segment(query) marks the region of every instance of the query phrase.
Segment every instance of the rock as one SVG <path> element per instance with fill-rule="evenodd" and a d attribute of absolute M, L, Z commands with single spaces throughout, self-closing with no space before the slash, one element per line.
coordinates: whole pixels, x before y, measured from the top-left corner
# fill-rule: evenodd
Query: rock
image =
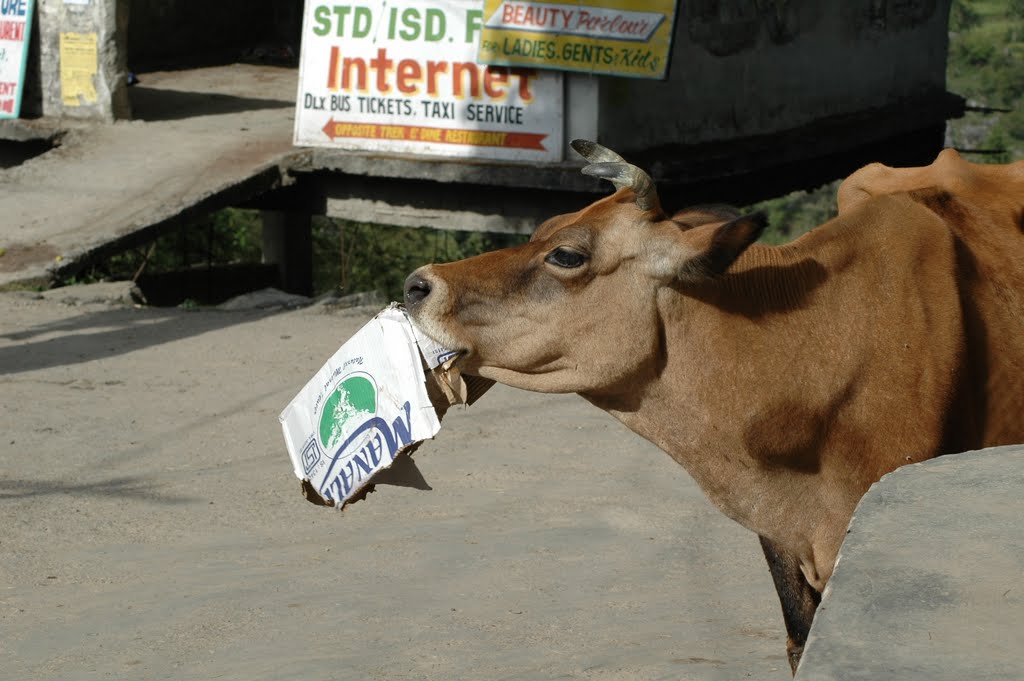
<path fill-rule="evenodd" d="M 1024 446 L 1012 445 L 941 457 L 897 469 L 874 484 L 860 501 L 814 621 L 795 681 L 852 681 L 882 679 L 909 681 L 1007 680 L 1024 678 L 1019 636 L 1024 628 L 1024 597 L 1019 593 L 1024 552 L 1020 519 L 1024 513 Z"/>
<path fill-rule="evenodd" d="M 355 293 L 342 296 L 329 295 L 323 296 L 317 300 L 317 304 L 329 309 L 347 309 L 361 307 L 370 307 L 380 309 L 387 305 L 387 300 L 382 292 L 375 290 L 373 291 Z"/>
<path fill-rule="evenodd" d="M 287 293 L 275 288 L 266 288 L 261 290 L 240 295 L 230 299 L 217 306 L 217 309 L 233 311 L 282 308 L 291 309 L 307 306 L 313 301 L 309 298 L 301 295 Z"/>
<path fill-rule="evenodd" d="M 41 292 L 40 297 L 47 300 L 56 301 L 71 305 L 100 304 L 120 304 L 124 305 L 139 304 L 146 304 L 146 300 L 142 292 L 134 282 L 128 281 L 116 281 L 61 287 Z"/>

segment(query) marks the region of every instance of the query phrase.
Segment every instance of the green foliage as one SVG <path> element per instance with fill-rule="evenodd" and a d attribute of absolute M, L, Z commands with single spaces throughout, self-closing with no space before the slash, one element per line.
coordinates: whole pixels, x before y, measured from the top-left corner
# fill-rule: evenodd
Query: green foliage
<path fill-rule="evenodd" d="M 954 0 L 951 7 L 950 12 L 949 26 L 951 31 L 963 31 L 978 25 L 981 21 L 981 17 L 970 0 Z"/>
<path fill-rule="evenodd" d="M 421 228 L 417 229 L 350 222 L 317 217 L 313 221 L 314 294 L 332 291 L 347 293 L 379 290 L 391 299 L 400 300 L 405 277 L 419 266 L 433 262 L 449 262 L 492 250 L 525 242 L 529 237 L 521 235 L 490 234 Z M 192 225 L 186 225 L 148 244 L 117 254 L 62 282 L 66 284 L 88 283 L 109 279 L 134 279 L 139 272 L 151 274 L 180 271 L 199 266 L 261 261 L 261 224 L 259 211 L 225 208 Z M 196 300 L 187 300 L 181 305 L 188 310 L 197 306 Z"/>
<path fill-rule="evenodd" d="M 999 127 L 1003 130 L 1007 137 L 1019 143 L 1024 141 L 1024 107 L 1019 107 L 1013 111 L 1002 116 L 999 123 Z"/>
<path fill-rule="evenodd" d="M 1024 124 L 1021 112 L 1024 108 L 1024 0 L 955 0 L 951 13 L 951 27 L 958 31 L 951 35 L 948 68 L 948 87 L 977 105 L 1010 109 L 1010 113 L 983 113 L 969 112 L 963 119 L 950 122 L 952 137 L 958 147 L 969 150 L 973 149 L 996 150 L 1002 153 L 979 155 L 972 160 L 991 163 L 1004 162 L 1024 158 Z"/>
<path fill-rule="evenodd" d="M 761 238 L 762 242 L 774 245 L 789 242 L 834 217 L 836 213 L 836 195 L 840 181 L 838 180 L 811 191 L 800 191 L 781 197 L 764 201 L 745 208 L 744 212 L 760 210 L 767 214 L 769 221 L 768 227 Z"/>
<path fill-rule="evenodd" d="M 999 59 L 989 68 L 982 70 L 979 75 L 980 87 L 988 94 L 988 101 L 1001 106 L 1012 106 L 1019 103 L 1024 93 L 1024 62 L 1004 57 Z"/>
<path fill-rule="evenodd" d="M 212 258 L 217 262 L 254 261 L 260 259 L 262 223 L 258 211 L 228 208 L 211 215 L 208 220 L 206 247 L 212 250 Z"/>
<path fill-rule="evenodd" d="M 989 135 L 986 140 L 986 147 L 996 152 L 989 155 L 986 162 L 1000 164 L 1008 163 L 1012 161 L 1012 156 L 1009 150 L 1009 141 L 1005 133 L 997 126 Z"/>
<path fill-rule="evenodd" d="M 62 283 L 88 283 L 107 279 L 124 280 L 133 278 L 142 271 L 149 273 L 171 272 L 199 265 L 258 261 L 260 257 L 261 221 L 258 211 L 229 208 L 213 213 L 192 225 L 184 225 L 148 244 L 119 253 L 89 268 Z"/>
<path fill-rule="evenodd" d="M 419 266 L 434 262 L 450 262 L 488 251 L 525 242 L 528 236 L 464 232 L 423 228 L 405 228 L 317 218 L 313 225 L 314 253 L 314 289 L 317 293 L 334 290 L 344 293 L 378 290 L 394 301 L 400 299 L 405 277 Z"/>
<path fill-rule="evenodd" d="M 971 32 L 967 32 L 951 43 L 950 54 L 950 60 L 962 67 L 976 68 L 988 65 L 996 55 L 996 47 L 987 36 Z"/>

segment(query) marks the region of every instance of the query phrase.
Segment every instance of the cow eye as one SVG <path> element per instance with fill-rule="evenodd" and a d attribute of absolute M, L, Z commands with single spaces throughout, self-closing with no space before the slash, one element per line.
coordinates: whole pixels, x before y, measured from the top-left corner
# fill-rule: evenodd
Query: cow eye
<path fill-rule="evenodd" d="M 545 259 L 546 262 L 557 266 L 563 268 L 571 269 L 581 267 L 587 260 L 587 256 L 577 251 L 560 247 L 549 253 Z"/>

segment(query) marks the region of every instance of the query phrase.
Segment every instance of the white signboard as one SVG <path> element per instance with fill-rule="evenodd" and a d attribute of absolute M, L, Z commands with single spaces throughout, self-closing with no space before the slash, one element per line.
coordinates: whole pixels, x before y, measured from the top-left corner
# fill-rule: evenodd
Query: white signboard
<path fill-rule="evenodd" d="M 537 162 L 562 160 L 563 96 L 562 74 L 528 67 L 487 66 L 476 61 L 483 20 L 483 4 L 478 0 L 367 0 L 357 5 L 321 4 L 315 0 L 307 0 L 304 19 L 295 133 L 297 145 Z"/>

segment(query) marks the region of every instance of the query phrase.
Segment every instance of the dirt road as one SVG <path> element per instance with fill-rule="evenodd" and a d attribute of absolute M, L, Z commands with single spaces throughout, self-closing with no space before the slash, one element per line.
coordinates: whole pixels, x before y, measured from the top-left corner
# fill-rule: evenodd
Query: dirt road
<path fill-rule="evenodd" d="M 781 614 L 755 537 L 714 511 L 687 475 L 666 456 L 575 396 L 536 395 L 497 386 L 474 407 L 450 412 L 438 437 L 415 456 L 433 491 L 385 487 L 341 514 L 303 501 L 284 449 L 276 416 L 312 373 L 374 310 L 328 313 L 321 307 L 279 313 L 167 310 L 101 303 L 68 305 L 54 291 L 46 301 L 25 293 L 0 293 L 0 678 L 21 680 L 148 679 L 306 680 L 678 679 L 788 679 Z"/>

